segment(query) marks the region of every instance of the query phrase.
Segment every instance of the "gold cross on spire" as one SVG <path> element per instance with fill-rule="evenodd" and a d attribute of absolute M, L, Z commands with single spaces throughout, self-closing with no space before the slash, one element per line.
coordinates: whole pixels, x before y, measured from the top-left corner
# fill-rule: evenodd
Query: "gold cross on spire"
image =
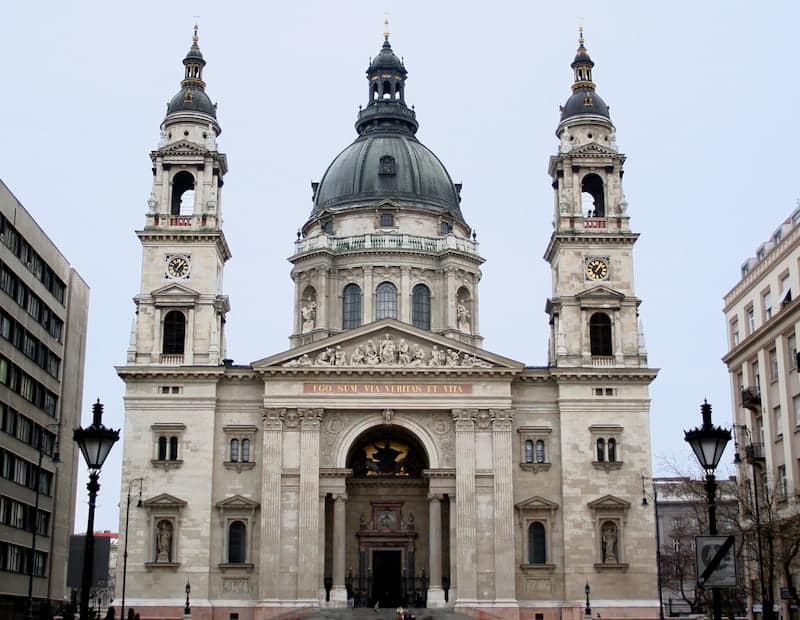
<path fill-rule="evenodd" d="M 387 40 L 388 41 L 390 33 L 389 28 L 389 26 L 388 13 L 385 13 L 384 26 L 384 30 L 383 34 L 386 41 Z"/>

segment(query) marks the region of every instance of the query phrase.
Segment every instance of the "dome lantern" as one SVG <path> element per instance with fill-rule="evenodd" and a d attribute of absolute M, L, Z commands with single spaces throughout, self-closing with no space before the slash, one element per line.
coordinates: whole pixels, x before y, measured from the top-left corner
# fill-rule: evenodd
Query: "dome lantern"
<path fill-rule="evenodd" d="M 203 80 L 202 72 L 206 63 L 198 45 L 198 27 L 195 23 L 191 47 L 182 62 L 185 68 L 184 78 L 181 82 L 181 90 L 173 96 L 167 105 L 167 117 L 174 114 L 184 112 L 199 113 L 209 116 L 216 121 L 216 104 L 212 103 L 205 91 L 206 84 Z"/>
<path fill-rule="evenodd" d="M 590 57 L 585 46 L 583 27 L 580 27 L 577 53 L 571 65 L 574 72 L 574 82 L 572 86 L 573 93 L 561 109 L 561 122 L 568 118 L 581 115 L 589 115 L 600 116 L 610 120 L 609 108 L 600 96 L 596 92 L 596 86 L 592 79 L 592 70 L 595 64 Z"/>

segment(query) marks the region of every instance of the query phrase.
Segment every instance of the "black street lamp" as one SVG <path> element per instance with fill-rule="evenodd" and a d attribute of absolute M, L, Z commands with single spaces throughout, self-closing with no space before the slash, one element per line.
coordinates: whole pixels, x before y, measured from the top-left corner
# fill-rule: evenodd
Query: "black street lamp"
<path fill-rule="evenodd" d="M 716 497 L 717 485 L 714 473 L 718 465 L 727 444 L 731 438 L 731 430 L 713 426 L 711 419 L 711 405 L 704 401 L 701 411 L 703 422 L 702 426 L 685 432 L 685 441 L 689 443 L 706 475 L 705 489 L 707 494 L 709 521 L 709 532 L 712 536 L 717 535 L 716 508 Z M 718 588 L 712 588 L 713 619 L 718 620 L 722 619 L 720 594 Z"/>
<path fill-rule="evenodd" d="M 187 579 L 187 583 L 185 587 L 186 597 L 186 601 L 184 611 L 184 615 L 191 615 L 191 610 L 190 606 L 189 597 L 191 591 L 191 587 L 189 582 Z"/>
<path fill-rule="evenodd" d="M 139 477 L 130 481 L 128 487 L 125 526 L 125 537 L 123 559 L 122 599 L 120 617 L 123 620 L 125 619 L 126 578 L 127 572 L 128 546 L 129 516 L 131 501 L 131 492 L 133 484 L 138 484 L 139 489 L 137 507 L 142 507 L 142 496 L 143 478 Z"/>
<path fill-rule="evenodd" d="M 33 517 L 31 521 L 32 536 L 28 569 L 28 591 L 25 616 L 26 620 L 33 620 L 33 584 L 34 570 L 38 524 L 39 504 L 41 488 L 41 473 L 43 457 L 47 449 L 44 443 L 44 438 L 45 434 L 44 429 L 49 428 L 58 428 L 60 432 L 60 423 L 48 424 L 39 432 L 37 445 L 38 455 L 38 461 L 35 478 L 35 501 Z M 58 447 L 59 435 L 55 436 L 52 454 L 53 463 L 59 463 L 59 458 Z"/>
<path fill-rule="evenodd" d="M 94 516 L 96 495 L 100 488 L 98 480 L 100 470 L 114 444 L 119 438 L 119 430 L 115 430 L 105 427 L 102 423 L 103 406 L 98 399 L 93 406 L 93 423 L 88 427 L 74 429 L 73 440 L 78 444 L 90 473 L 87 488 L 89 492 L 89 506 L 82 572 L 80 599 L 80 620 L 86 620 L 90 619 L 89 600 L 91 588 L 94 559 Z"/>
<path fill-rule="evenodd" d="M 586 584 L 584 589 L 586 597 L 586 604 L 584 612 L 586 619 L 591 618 L 592 610 L 590 606 L 590 602 L 589 598 L 590 592 L 590 586 L 587 579 Z"/>

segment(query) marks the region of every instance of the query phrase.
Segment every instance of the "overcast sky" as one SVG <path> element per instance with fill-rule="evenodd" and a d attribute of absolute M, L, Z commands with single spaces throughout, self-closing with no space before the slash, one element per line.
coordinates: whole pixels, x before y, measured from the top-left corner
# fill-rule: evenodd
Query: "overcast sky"
<path fill-rule="evenodd" d="M 231 166 L 224 189 L 224 229 L 234 256 L 226 267 L 224 292 L 229 295 L 228 356 L 243 364 L 286 349 L 291 328 L 293 295 L 289 263 L 296 231 L 311 211 L 310 181 L 319 179 L 334 156 L 353 140 L 356 109 L 367 101 L 366 65 L 381 47 L 384 12 L 389 14 L 392 46 L 410 71 L 405 100 L 416 107 L 419 138 L 440 157 L 455 181 L 464 183 L 462 211 L 477 232 L 485 262 L 481 284 L 481 329 L 486 349 L 532 365 L 545 365 L 548 331 L 545 301 L 551 293 L 550 270 L 542 256 L 552 230 L 553 202 L 547 159 L 557 151 L 558 106 L 569 97 L 579 21 L 584 24 L 599 95 L 609 104 L 620 148 L 628 157 L 624 182 L 632 228 L 642 235 L 635 249 L 636 286 L 651 366 L 662 369 L 651 390 L 654 467 L 657 473 L 672 474 L 663 461 L 691 462 L 681 431 L 700 424 L 699 404 L 708 397 L 717 423 L 731 423 L 731 401 L 726 369 L 719 359 L 727 351 L 721 298 L 738 281 L 739 267 L 794 209 L 798 198 L 795 113 L 800 97 L 795 41 L 800 2 L 462 2 L 449 1 L 135 2 L 45 2 L 5 0 L 0 7 L 0 108 L 3 120 L 0 176 L 92 287 L 83 412 L 84 423 L 97 396 L 106 404 L 106 425 L 123 426 L 123 386 L 112 366 L 124 362 L 139 281 L 141 249 L 133 230 L 142 227 L 152 180 L 149 152 L 156 147 L 167 100 L 178 91 L 195 15 L 199 16 L 201 49 L 208 63 L 204 75 L 223 130 L 219 143 Z M 96 528 L 116 530 L 122 446 L 115 448 L 102 473 Z M 77 531 L 86 523 L 85 473 L 80 474 Z"/>

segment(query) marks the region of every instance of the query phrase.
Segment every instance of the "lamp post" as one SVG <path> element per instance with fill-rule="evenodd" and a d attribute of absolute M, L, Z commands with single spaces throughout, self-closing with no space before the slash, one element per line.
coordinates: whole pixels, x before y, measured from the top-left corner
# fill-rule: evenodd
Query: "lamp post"
<path fill-rule="evenodd" d="M 657 570 L 657 580 L 659 603 L 659 619 L 664 620 L 664 609 L 662 589 L 661 556 L 661 546 L 660 531 L 658 497 L 657 487 L 654 480 L 652 480 L 652 485 L 656 534 L 656 548 Z M 647 506 L 648 504 L 645 488 L 645 477 L 643 473 L 642 478 L 642 506 Z"/>
<path fill-rule="evenodd" d="M 734 424 L 734 428 L 743 430 L 746 439 L 745 450 L 746 462 L 752 466 L 753 488 L 753 504 L 756 535 L 759 575 L 761 593 L 762 613 L 763 620 L 771 620 L 773 616 L 772 590 L 768 586 L 764 576 L 764 568 L 760 514 L 758 488 L 758 473 L 756 465 L 762 459 L 756 455 L 756 450 L 749 429 L 746 425 L 738 425 Z M 734 455 L 734 464 L 742 464 L 738 452 Z"/>
<path fill-rule="evenodd" d="M 139 491 L 139 495 L 137 503 L 137 507 L 142 507 L 142 494 L 143 478 L 139 477 L 130 481 L 128 487 L 125 526 L 125 536 L 123 560 L 122 599 L 120 617 L 124 620 L 125 616 L 126 580 L 127 570 L 128 548 L 129 516 L 131 501 L 131 494 L 132 486 L 138 483 Z"/>
<path fill-rule="evenodd" d="M 98 480 L 100 470 L 114 444 L 119 438 L 119 431 L 107 428 L 102 423 L 103 406 L 98 399 L 93 406 L 93 423 L 88 427 L 74 429 L 73 440 L 78 444 L 90 473 L 87 488 L 89 492 L 89 506 L 82 572 L 80 599 L 80 620 L 89 620 L 89 598 L 91 587 L 94 559 L 94 516 L 96 495 L 100 488 Z"/>
<path fill-rule="evenodd" d="M 26 620 L 33 620 L 33 590 L 34 562 L 36 547 L 40 494 L 41 472 L 43 457 L 45 453 L 44 436 L 44 430 L 39 432 L 37 445 L 38 455 L 38 460 L 35 479 L 35 501 L 34 510 L 31 527 L 32 531 L 32 536 L 28 569 L 28 590 L 25 615 Z M 58 435 L 56 435 L 53 453 L 53 463 L 59 462 L 58 445 Z M 44 428 L 60 427 L 60 423 L 55 423 L 44 426 Z"/>
<path fill-rule="evenodd" d="M 591 589 L 587 579 L 584 590 L 586 597 L 586 603 L 584 613 L 587 619 L 591 618 L 592 610 L 590 606 L 590 602 L 589 597 Z"/>
<path fill-rule="evenodd" d="M 703 423 L 701 427 L 685 432 L 685 441 L 689 443 L 706 475 L 705 489 L 707 494 L 709 521 L 709 532 L 712 536 L 717 535 L 716 510 L 716 497 L 717 485 L 714 473 L 727 444 L 731 438 L 730 430 L 719 427 L 714 427 L 711 421 L 711 405 L 704 401 L 701 410 Z M 718 588 L 712 588 L 713 620 L 722 620 L 720 595 Z"/>
<path fill-rule="evenodd" d="M 191 610 L 190 606 L 189 597 L 191 591 L 191 587 L 189 582 L 187 578 L 187 582 L 185 587 L 186 597 L 186 601 L 184 611 L 184 616 L 191 616 Z"/>

